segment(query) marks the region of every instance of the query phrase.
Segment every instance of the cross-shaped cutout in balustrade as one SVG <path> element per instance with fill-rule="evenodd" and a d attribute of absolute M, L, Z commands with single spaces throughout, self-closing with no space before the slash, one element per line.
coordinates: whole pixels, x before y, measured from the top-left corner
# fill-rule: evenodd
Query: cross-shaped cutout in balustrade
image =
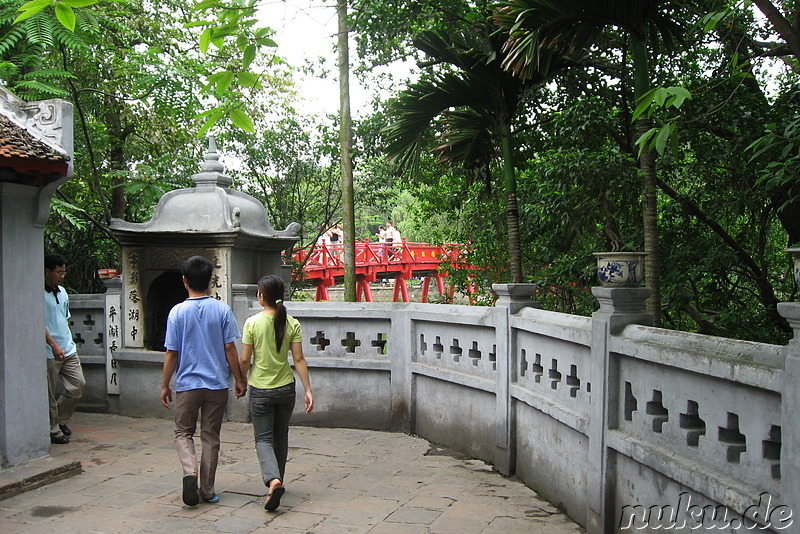
<path fill-rule="evenodd" d="M 371 341 L 371 346 L 376 347 L 378 354 L 386 354 L 387 334 L 383 333 L 378 333 L 377 338 Z"/>
<path fill-rule="evenodd" d="M 781 475 L 780 456 L 782 443 L 781 438 L 781 426 L 772 425 L 769 434 L 768 439 L 762 441 L 762 450 L 763 458 L 769 462 L 772 479 L 781 480 Z"/>
<path fill-rule="evenodd" d="M 688 446 L 697 447 L 699 444 L 699 438 L 706 434 L 706 424 L 704 420 L 699 417 L 699 407 L 698 403 L 692 400 L 688 400 L 686 413 L 679 413 L 679 427 L 686 431 L 686 441 Z"/>
<path fill-rule="evenodd" d="M 739 416 L 734 413 L 728 412 L 727 417 L 727 423 L 725 427 L 718 427 L 718 440 L 725 445 L 727 449 L 726 455 L 728 462 L 735 463 L 739 463 L 741 454 L 747 450 L 746 441 L 746 436 L 741 433 L 739 427 Z"/>
<path fill-rule="evenodd" d="M 103 343 L 103 334 L 102 332 L 98 332 L 97 336 L 94 340 L 93 338 L 93 343 L 96 345 L 102 345 Z"/>
<path fill-rule="evenodd" d="M 433 345 L 433 350 L 436 355 L 437 359 L 441 359 L 443 351 L 443 345 L 441 342 L 440 336 L 436 336 L 435 341 Z"/>
<path fill-rule="evenodd" d="M 632 383 L 625 381 L 624 406 L 624 419 L 627 421 L 632 421 L 632 414 L 634 411 L 638 411 L 638 402 L 632 391 Z"/>
<path fill-rule="evenodd" d="M 541 363 L 542 356 L 537 352 L 534 357 L 534 361 L 531 366 L 531 370 L 534 375 L 534 381 L 537 383 L 541 383 L 541 379 L 543 375 L 544 369 Z"/>
<path fill-rule="evenodd" d="M 577 365 L 570 365 L 570 372 L 566 379 L 566 383 L 569 388 L 570 395 L 572 398 L 576 398 L 581 385 L 581 381 L 577 375 Z"/>
<path fill-rule="evenodd" d="M 345 338 L 341 340 L 341 345 L 345 348 L 345 352 L 350 353 L 355 353 L 357 347 L 361 346 L 361 341 L 355 338 L 355 332 L 347 332 Z"/>
<path fill-rule="evenodd" d="M 425 335 L 420 333 L 420 337 L 419 346 L 420 355 L 424 355 L 427 350 L 427 344 L 425 341 Z"/>
<path fill-rule="evenodd" d="M 463 350 L 459 345 L 459 340 L 454 338 L 453 337 L 453 342 L 449 349 L 450 353 L 453 357 L 453 362 L 459 362 L 462 354 Z"/>
<path fill-rule="evenodd" d="M 73 340 L 78 346 L 82 346 L 85 344 L 85 340 L 82 337 L 80 332 L 73 334 Z"/>
<path fill-rule="evenodd" d="M 658 390 L 653 390 L 652 400 L 646 403 L 646 413 L 652 417 L 652 430 L 657 433 L 662 433 L 664 424 L 669 421 L 669 411 L 664 407 L 663 403 L 662 392 Z"/>
<path fill-rule="evenodd" d="M 478 345 L 477 341 L 472 341 L 472 348 L 469 349 L 468 353 L 468 357 L 471 359 L 473 366 L 477 366 L 482 356 L 481 350 L 478 350 Z"/>
<path fill-rule="evenodd" d="M 84 325 L 87 326 L 91 327 L 95 325 L 95 322 L 92 317 L 91 314 L 86 314 L 86 318 L 83 322 Z"/>
<path fill-rule="evenodd" d="M 317 345 L 317 351 L 323 351 L 331 344 L 330 340 L 326 338 L 323 331 L 317 331 L 314 337 L 310 338 L 311 345 Z"/>
<path fill-rule="evenodd" d="M 551 368 L 549 369 L 548 376 L 551 381 L 550 385 L 551 389 L 556 390 L 558 386 L 562 379 L 562 373 L 558 371 L 558 361 L 555 359 L 551 359 Z"/>

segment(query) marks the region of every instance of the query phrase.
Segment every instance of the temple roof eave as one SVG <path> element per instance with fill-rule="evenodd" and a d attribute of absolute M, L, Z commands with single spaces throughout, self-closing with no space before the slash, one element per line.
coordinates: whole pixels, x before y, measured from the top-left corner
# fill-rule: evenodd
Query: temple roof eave
<path fill-rule="evenodd" d="M 112 232 L 122 246 L 193 246 L 214 247 L 223 246 L 232 247 L 236 245 L 257 248 L 264 250 L 285 250 L 290 248 L 299 240 L 299 236 L 274 234 L 268 235 L 260 235 L 245 231 L 240 228 L 219 232 L 187 231 L 170 231 L 117 228 L 112 228 Z"/>

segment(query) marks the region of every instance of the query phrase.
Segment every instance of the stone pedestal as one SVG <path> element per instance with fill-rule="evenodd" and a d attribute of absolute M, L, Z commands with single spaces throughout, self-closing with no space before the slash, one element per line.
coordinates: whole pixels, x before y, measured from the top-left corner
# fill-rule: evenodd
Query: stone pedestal
<path fill-rule="evenodd" d="M 517 349 L 511 330 L 510 317 L 526 307 L 541 307 L 540 303 L 531 299 L 537 288 L 537 284 L 493 284 L 492 289 L 498 297 L 495 306 L 495 319 L 497 367 L 496 397 L 495 466 L 500 473 L 508 475 L 514 472 L 515 445 L 513 410 L 509 390 L 510 379 Z"/>
<path fill-rule="evenodd" d="M 792 511 L 800 510 L 800 425 L 798 425 L 800 410 L 800 302 L 778 303 L 778 312 L 788 321 L 794 332 L 794 336 L 784 349 L 784 377 L 782 397 L 781 432 L 781 452 L 780 456 L 782 499 L 783 504 L 787 504 Z"/>
<path fill-rule="evenodd" d="M 644 311 L 645 302 L 652 292 L 646 288 L 625 288 L 593 287 L 592 292 L 599 302 L 601 308 L 592 315 L 592 329 L 590 381 L 593 387 L 590 402 L 589 437 L 590 441 L 587 482 L 588 509 L 586 529 L 589 534 L 602 534 L 613 531 L 613 498 L 611 489 L 613 484 L 613 457 L 605 443 L 606 429 L 617 427 L 615 419 L 619 389 L 618 376 L 608 350 L 608 338 L 619 333 L 629 324 L 652 325 L 652 316 Z"/>

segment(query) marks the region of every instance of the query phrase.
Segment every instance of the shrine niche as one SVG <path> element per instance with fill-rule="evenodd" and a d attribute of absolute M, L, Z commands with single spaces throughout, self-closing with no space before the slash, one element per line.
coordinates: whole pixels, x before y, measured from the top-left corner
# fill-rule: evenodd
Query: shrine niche
<path fill-rule="evenodd" d="M 110 228 L 122 246 L 122 310 L 123 330 L 122 343 L 124 348 L 163 351 L 167 315 L 173 306 L 187 297 L 180 273 L 181 263 L 190 256 L 201 255 L 213 263 L 214 271 L 209 288 L 210 296 L 232 304 L 232 284 L 255 284 L 264 274 L 279 274 L 288 282 L 288 270 L 282 266 L 282 251 L 290 249 L 299 239 L 299 224 L 293 222 L 285 231 L 276 231 L 271 225 L 265 207 L 254 197 L 230 188 L 232 179 L 223 173 L 215 142 L 212 138 L 200 173 L 193 175 L 194 187 L 170 191 L 159 200 L 151 220 L 144 223 L 132 223 L 112 218 Z"/>

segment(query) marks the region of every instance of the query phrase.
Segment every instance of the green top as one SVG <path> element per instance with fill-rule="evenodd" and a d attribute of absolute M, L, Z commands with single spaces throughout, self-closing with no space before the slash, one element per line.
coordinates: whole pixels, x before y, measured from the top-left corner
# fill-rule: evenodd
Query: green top
<path fill-rule="evenodd" d="M 303 341 L 299 321 L 288 315 L 284 338 L 280 351 L 275 345 L 274 316 L 261 312 L 248 318 L 244 323 L 242 342 L 253 346 L 253 362 L 250 368 L 248 379 L 248 385 L 261 389 L 271 389 L 286 385 L 294 381 L 294 376 L 291 368 L 288 363 L 288 353 L 291 343 Z"/>

